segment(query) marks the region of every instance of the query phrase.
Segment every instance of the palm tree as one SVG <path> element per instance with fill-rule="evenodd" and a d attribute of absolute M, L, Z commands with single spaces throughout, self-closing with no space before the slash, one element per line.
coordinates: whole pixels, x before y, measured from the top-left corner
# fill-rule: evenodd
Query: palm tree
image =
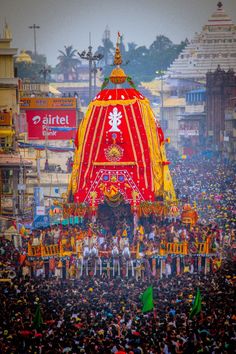
<path fill-rule="evenodd" d="M 64 77 L 64 81 L 69 81 L 69 75 L 73 73 L 77 74 L 76 75 L 76 79 L 78 79 L 77 77 L 78 65 L 82 63 L 80 61 L 76 56 L 77 52 L 75 49 L 74 50 L 72 45 L 68 46 L 64 46 L 65 50 L 66 51 L 59 50 L 60 55 L 56 58 L 60 61 L 59 62 L 56 66 L 58 72 L 62 73 Z"/>

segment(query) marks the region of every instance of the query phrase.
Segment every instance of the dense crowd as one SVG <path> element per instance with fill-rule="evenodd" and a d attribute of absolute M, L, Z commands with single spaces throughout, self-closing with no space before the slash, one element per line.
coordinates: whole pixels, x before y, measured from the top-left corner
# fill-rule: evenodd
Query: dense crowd
<path fill-rule="evenodd" d="M 114 233 L 98 222 L 95 226 L 88 223 L 81 224 L 72 228 L 68 227 L 63 228 L 57 227 L 32 232 L 30 240 L 47 244 L 61 242 L 65 237 L 76 244 L 76 237 L 80 238 L 85 231 L 102 247 L 110 247 L 115 237 L 119 243 L 125 236 L 131 246 L 139 237 L 144 254 L 147 249 L 158 247 L 163 239 L 173 242 L 189 241 L 193 242 L 205 240 L 210 236 L 212 248 L 216 247 L 219 252 L 224 252 L 224 259 L 219 270 L 206 274 L 202 272 L 186 272 L 166 277 L 123 278 L 117 277 L 108 279 L 105 273 L 96 277 L 83 276 L 78 279 L 68 280 L 64 279 L 22 276 L 20 255 L 23 249 L 16 249 L 11 241 L 2 239 L 0 245 L 0 270 L 11 269 L 16 273 L 11 282 L 0 282 L 0 352 L 5 354 L 18 353 L 86 353 L 148 354 L 197 353 L 234 353 L 236 341 L 236 315 L 234 306 L 235 290 L 235 260 L 231 251 L 235 242 L 236 219 L 235 212 L 235 165 L 218 159 L 193 158 L 188 160 L 182 160 L 173 154 L 172 174 L 180 204 L 186 202 L 195 203 L 199 214 L 199 220 L 195 227 L 187 228 L 177 218 L 157 219 L 144 219 L 139 226 L 139 234 L 132 230 L 128 222 L 119 225 Z M 140 296 L 149 285 L 153 285 L 154 295 L 154 310 L 143 314 Z M 197 286 L 200 291 L 202 299 L 201 312 L 193 318 L 189 316 Z M 39 305 L 42 321 L 35 315 Z M 27 238 L 21 246 L 27 246 Z"/>
<path fill-rule="evenodd" d="M 236 198 L 234 192 L 236 188 L 236 181 L 235 177 L 236 167 L 234 163 L 229 164 L 216 156 L 210 159 L 198 155 L 183 161 L 176 153 L 171 152 L 170 160 L 172 161 L 171 167 L 171 171 L 179 203 L 179 210 L 186 203 L 190 203 L 197 211 L 199 218 L 198 223 L 192 227 L 186 227 L 180 220 L 180 214 L 175 217 L 161 218 L 153 217 L 145 218 L 141 218 L 138 226 L 134 231 L 132 221 L 122 215 L 122 208 L 118 208 L 121 215 L 117 214 L 114 218 L 110 218 L 107 223 L 100 220 L 93 224 L 89 221 L 85 219 L 77 225 L 60 227 L 54 226 L 40 230 L 34 230 L 31 235 L 30 239 L 33 245 L 42 244 L 48 245 L 62 242 L 66 240 L 68 250 L 76 247 L 76 242 L 79 243 L 83 239 L 88 238 L 90 244 L 95 244 L 100 250 L 111 250 L 115 241 L 122 251 L 125 240 L 127 240 L 131 248 L 135 248 L 139 241 L 141 252 L 146 253 L 159 251 L 161 242 L 164 240 L 177 243 L 187 241 L 193 245 L 198 242 L 204 242 L 210 237 L 211 247 L 214 251 L 231 245 L 235 241 L 236 221 Z"/>
<path fill-rule="evenodd" d="M 236 314 L 233 306 L 235 293 L 235 265 L 226 260 L 218 272 L 206 275 L 185 273 L 177 277 L 164 278 L 158 281 L 127 279 L 117 278 L 113 279 L 84 277 L 72 282 L 52 279 L 34 279 L 17 277 L 10 283 L 1 283 L 0 300 L 1 304 L 0 311 L 1 318 L 0 331 L 0 353 L 7 353 L 110 353 L 163 354 L 174 353 L 233 353 L 236 343 Z M 151 282 L 153 284 L 154 294 L 154 310 L 143 314 L 140 298 L 141 294 Z M 196 287 L 199 287 L 202 298 L 202 312 L 191 319 L 189 315 L 195 293 Z M 36 304 L 40 304 L 42 319 L 42 323 L 35 323 Z"/>

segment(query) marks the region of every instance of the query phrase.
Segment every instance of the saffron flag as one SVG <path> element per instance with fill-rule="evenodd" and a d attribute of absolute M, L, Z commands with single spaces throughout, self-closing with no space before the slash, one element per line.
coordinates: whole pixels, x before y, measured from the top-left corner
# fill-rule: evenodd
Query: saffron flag
<path fill-rule="evenodd" d="M 34 325 L 34 327 L 38 330 L 41 326 L 43 323 L 43 322 L 40 306 L 38 302 L 36 309 L 33 321 Z"/>
<path fill-rule="evenodd" d="M 201 296 L 199 288 L 197 288 L 197 290 L 193 305 L 190 313 L 190 319 L 194 318 L 193 317 L 201 312 Z"/>
<path fill-rule="evenodd" d="M 141 301 L 143 305 L 142 310 L 142 312 L 148 312 L 152 310 L 153 310 L 154 306 L 153 297 L 153 290 L 152 286 L 149 286 L 144 292 L 141 296 Z"/>

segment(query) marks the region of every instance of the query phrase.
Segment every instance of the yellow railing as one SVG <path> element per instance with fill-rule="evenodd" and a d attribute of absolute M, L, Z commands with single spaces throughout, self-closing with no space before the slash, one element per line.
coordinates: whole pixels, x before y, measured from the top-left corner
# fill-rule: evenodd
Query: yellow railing
<path fill-rule="evenodd" d="M 183 255 L 187 255 L 191 253 L 202 254 L 208 254 L 210 253 L 209 248 L 209 240 L 205 241 L 207 242 L 203 242 L 199 243 L 197 242 L 193 244 L 189 244 L 188 242 L 178 243 L 171 243 L 163 241 L 161 242 L 159 254 L 163 256 L 170 254 Z M 194 253 L 193 251 L 194 248 Z"/>
<path fill-rule="evenodd" d="M 188 242 L 176 243 L 161 241 L 159 252 L 157 252 L 157 255 L 164 256 L 170 254 L 183 255 L 187 255 L 191 253 L 204 254 L 208 254 L 214 251 L 210 250 L 210 244 L 209 239 L 205 242 L 190 244 Z M 65 256 L 69 256 L 73 254 L 77 254 L 78 258 L 82 256 L 82 250 L 80 249 L 76 253 L 75 247 L 70 250 L 65 247 L 65 245 L 60 244 L 60 247 L 58 244 L 46 245 L 42 245 L 33 246 L 28 242 L 28 256 L 33 257 L 42 257 L 57 256 L 61 257 Z M 139 242 L 136 247 L 131 247 L 131 252 L 132 258 L 140 258 L 139 249 Z M 101 257 L 111 257 L 111 251 L 104 252 L 100 251 L 99 253 Z"/>
<path fill-rule="evenodd" d="M 41 245 L 33 246 L 29 243 L 28 244 L 28 256 L 33 256 L 40 257 L 42 254 Z"/>
<path fill-rule="evenodd" d="M 207 247 L 207 242 L 203 243 L 196 243 L 197 251 L 197 253 L 202 254 L 209 253 L 205 251 L 208 249 L 207 248 L 206 245 Z"/>
<path fill-rule="evenodd" d="M 182 243 L 168 243 L 170 242 L 166 243 L 166 253 L 176 254 L 180 254 L 184 255 L 187 254 L 187 244 L 186 242 Z"/>
<path fill-rule="evenodd" d="M 54 245 L 43 246 L 42 244 L 41 248 L 42 247 L 41 249 L 42 253 L 42 257 L 52 256 L 56 256 L 59 255 L 59 246 L 56 244 L 52 244 Z"/>

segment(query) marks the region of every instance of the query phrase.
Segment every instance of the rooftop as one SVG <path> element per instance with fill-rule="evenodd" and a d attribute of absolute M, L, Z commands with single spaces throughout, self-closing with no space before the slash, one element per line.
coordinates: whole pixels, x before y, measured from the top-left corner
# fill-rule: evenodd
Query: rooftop
<path fill-rule="evenodd" d="M 7 167 L 5 166 L 12 167 L 17 167 L 21 165 L 22 165 L 26 167 L 33 165 L 31 164 L 33 163 L 29 160 L 23 159 L 20 155 L 6 154 L 0 154 L 0 167 Z"/>
<path fill-rule="evenodd" d="M 225 71 L 236 68 L 236 26 L 225 12 L 222 3 L 219 2 L 216 10 L 209 19 L 207 23 L 203 27 L 201 33 L 196 33 L 194 37 L 190 42 L 183 50 L 178 57 L 172 64 L 166 73 L 172 78 L 185 78 L 205 79 L 206 73 L 209 71 L 215 71 L 219 65 Z"/>

